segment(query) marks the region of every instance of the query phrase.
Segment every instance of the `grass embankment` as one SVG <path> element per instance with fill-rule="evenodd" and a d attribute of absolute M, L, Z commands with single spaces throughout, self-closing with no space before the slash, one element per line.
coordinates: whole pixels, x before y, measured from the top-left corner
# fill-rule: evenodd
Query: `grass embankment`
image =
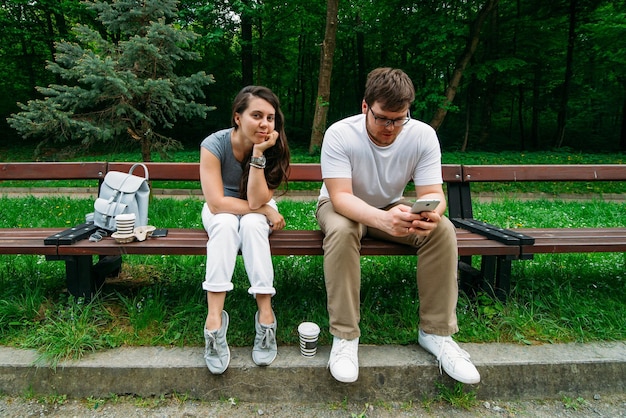
<path fill-rule="evenodd" d="M 78 357 L 88 351 L 127 345 L 199 346 L 203 345 L 202 328 L 206 312 L 205 295 L 201 288 L 206 257 L 188 256 L 126 256 L 120 277 L 106 283 L 99 298 L 87 304 L 69 297 L 65 289 L 64 265 L 38 256 L 0 256 L 0 344 L 38 349 L 44 358 L 54 362 L 66 357 Z M 562 254 L 558 255 L 536 255 L 534 259 L 513 262 L 513 294 L 505 305 L 483 293 L 473 300 L 461 295 L 458 307 L 460 331 L 458 341 L 534 343 L 619 340 L 626 340 L 626 300 L 624 296 L 626 254 Z M 362 257 L 362 344 L 408 344 L 416 342 L 418 307 L 414 257 Z M 278 321 L 278 338 L 281 344 L 297 344 L 297 325 L 302 321 L 316 321 L 322 328 L 321 343 L 330 344 L 321 256 L 274 257 L 277 290 L 274 305 Z M 476 203 L 473 210 L 476 218 L 507 227 L 607 227 L 624 226 L 626 203 L 595 200 L 572 202 L 542 200 L 525 202 L 506 197 L 490 203 Z M 0 228 L 27 227 L 67 227 L 82 223 L 85 214 L 92 211 L 93 200 L 62 197 L 34 198 L 14 198 L 0 197 Z M 624 155 L 444 153 L 444 163 L 500 164 L 624 163 Z M 238 262 L 234 276 L 235 290 L 228 295 L 225 308 L 230 312 L 229 343 L 234 346 L 251 346 L 253 339 L 254 300 L 247 293 L 247 278 L 242 263 Z M 201 227 L 200 212 L 202 202 L 197 199 L 154 199 L 150 209 L 151 223 L 159 227 Z M 605 193 L 624 193 L 624 183 L 553 184 L 547 183 L 497 185 L 500 196 L 514 196 L 517 192 L 576 193 L 601 195 Z M 279 205 L 290 229 L 317 228 L 313 202 L 280 201 Z M 132 154 L 85 157 L 80 160 L 136 161 L 139 156 Z M 196 151 L 177 155 L 175 161 L 197 161 Z M 295 162 L 315 162 L 308 158 L 294 155 Z M 483 190 L 494 191 L 493 185 L 481 184 Z"/>
<path fill-rule="evenodd" d="M 0 256 L 0 344 L 39 349 L 44 357 L 54 361 L 66 357 L 76 357 L 91 350 L 128 345 L 201 346 L 203 342 L 201 330 L 206 312 L 205 295 L 201 288 L 206 257 L 190 256 L 126 256 L 120 277 L 105 284 L 100 297 L 89 304 L 74 301 L 65 291 L 63 263 L 47 262 L 43 256 Z M 538 255 L 532 260 L 513 262 L 513 294 L 506 305 L 483 294 L 473 301 L 462 294 L 458 307 L 460 330 L 459 341 L 536 343 L 625 339 L 626 312 L 624 294 L 626 254 L 567 254 L 562 255 Z M 362 257 L 362 344 L 407 344 L 416 342 L 418 307 L 414 257 Z M 328 345 L 326 301 L 321 256 L 274 257 L 277 294 L 273 303 L 279 324 L 278 337 L 281 344 L 297 344 L 297 325 L 304 320 L 318 322 L 323 330 L 321 342 Z M 579 202 L 502 200 L 497 202 L 475 204 L 475 217 L 508 227 L 623 226 L 626 204 L 595 201 Z M 37 198 L 0 198 L 1 227 L 62 227 L 78 224 L 94 203 L 89 199 L 72 199 L 61 197 Z M 226 307 L 230 314 L 229 343 L 236 347 L 252 345 L 255 302 L 247 293 L 248 283 L 242 263 L 238 262 L 234 276 L 235 290 L 227 296 Z M 150 217 L 158 227 L 201 227 L 199 200 L 154 199 Z M 281 201 L 280 206 L 290 229 L 317 228 L 314 216 L 314 202 Z"/>

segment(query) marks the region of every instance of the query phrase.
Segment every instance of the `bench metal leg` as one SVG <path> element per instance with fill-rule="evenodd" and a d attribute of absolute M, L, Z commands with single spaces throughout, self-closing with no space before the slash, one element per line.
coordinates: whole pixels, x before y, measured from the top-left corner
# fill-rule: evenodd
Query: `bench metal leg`
<path fill-rule="evenodd" d="M 472 266 L 472 256 L 461 256 L 459 262 L 459 289 L 471 297 L 474 297 L 481 286 L 483 280 L 482 272 Z"/>
<path fill-rule="evenodd" d="M 482 291 L 486 292 L 494 296 L 503 301 L 505 301 L 510 292 L 510 285 L 512 260 L 506 256 L 482 256 L 480 271 L 472 266 L 472 256 L 461 256 L 459 263 L 459 267 L 460 289 L 470 296 L 475 296 L 477 292 Z"/>
<path fill-rule="evenodd" d="M 505 301 L 510 294 L 511 288 L 511 276 L 512 260 L 506 257 L 503 256 L 499 257 L 498 256 L 496 273 L 495 280 L 495 289 L 496 295 L 500 300 Z"/>
<path fill-rule="evenodd" d="M 87 299 L 91 299 L 95 293 L 95 285 L 91 274 L 92 260 L 92 256 L 74 256 L 65 258 L 66 274 L 66 278 L 68 290 L 71 294 L 77 297 L 83 297 Z"/>
<path fill-rule="evenodd" d="M 484 278 L 483 289 L 497 298 L 502 301 L 506 301 L 510 291 L 511 266 L 512 260 L 505 256 L 482 256 L 481 269 Z"/>
<path fill-rule="evenodd" d="M 90 255 L 83 255 L 79 256 L 48 256 L 47 260 L 54 260 L 65 261 L 66 273 L 66 282 L 69 293 L 76 297 L 84 298 L 89 300 L 96 294 L 104 283 L 105 278 L 118 274 L 121 267 L 122 260 L 122 256 L 108 256 L 100 257 L 98 263 L 93 266 L 93 257 Z"/>

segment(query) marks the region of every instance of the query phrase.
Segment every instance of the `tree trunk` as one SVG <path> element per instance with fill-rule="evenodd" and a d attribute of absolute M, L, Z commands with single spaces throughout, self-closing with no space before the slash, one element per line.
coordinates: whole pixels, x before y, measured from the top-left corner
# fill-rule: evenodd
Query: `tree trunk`
<path fill-rule="evenodd" d="M 570 0 L 569 27 L 568 43 L 567 50 L 565 74 L 560 107 L 557 118 L 557 134 L 555 146 L 559 149 L 563 144 L 565 136 L 565 131 L 567 120 L 567 110 L 571 85 L 571 81 L 573 77 L 573 53 L 576 34 L 577 0 Z"/>
<path fill-rule="evenodd" d="M 445 98 L 435 113 L 430 124 L 436 131 L 440 127 L 444 119 L 447 114 L 448 108 L 453 101 L 462 76 L 464 71 L 477 48 L 480 37 L 480 32 L 485 21 L 488 16 L 495 8 L 500 0 L 488 0 L 478 14 L 476 18 L 471 24 L 469 37 L 464 51 L 457 63 L 445 92 Z"/>
<path fill-rule="evenodd" d="M 535 64 L 532 93 L 532 103 L 530 135 L 530 139 L 534 150 L 538 150 L 542 146 L 539 132 L 540 120 L 540 101 L 542 76 L 542 68 Z"/>
<path fill-rule="evenodd" d="M 325 35 L 321 50 L 320 69 L 318 83 L 318 87 L 311 139 L 309 147 L 309 153 L 312 154 L 321 147 L 322 141 L 326 126 L 326 121 L 330 97 L 330 83 L 332 72 L 334 50 L 335 52 L 339 0 L 327 0 L 327 10 Z"/>
<path fill-rule="evenodd" d="M 362 98 L 364 94 L 366 79 L 367 75 L 365 65 L 365 37 L 363 32 L 360 29 L 356 34 L 357 65 L 357 82 L 356 91 L 358 92 L 357 97 Z M 361 27 L 362 21 L 360 15 L 361 14 L 357 14 L 357 25 Z"/>
<path fill-rule="evenodd" d="M 519 135 L 520 143 L 520 150 L 525 152 L 526 148 L 526 136 L 524 118 L 524 111 L 523 111 L 525 99 L 524 88 L 522 84 L 518 85 L 518 100 L 517 113 L 520 136 Z"/>
<path fill-rule="evenodd" d="M 241 16 L 241 32 L 242 40 L 241 44 L 242 80 L 242 86 L 244 87 L 253 84 L 253 69 L 252 30 L 252 18 L 250 10 L 249 0 L 243 0 L 244 10 Z"/>
<path fill-rule="evenodd" d="M 468 94 L 467 97 L 466 117 L 465 120 L 465 130 L 463 142 L 460 151 L 464 153 L 467 149 L 469 141 L 470 122 L 471 118 L 470 119 L 471 107 L 470 103 L 471 99 L 471 94 Z"/>
<path fill-rule="evenodd" d="M 626 152 L 626 99 L 624 99 L 624 103 L 622 105 L 622 128 L 620 132 L 620 136 L 619 147 L 620 151 L 625 152 Z"/>

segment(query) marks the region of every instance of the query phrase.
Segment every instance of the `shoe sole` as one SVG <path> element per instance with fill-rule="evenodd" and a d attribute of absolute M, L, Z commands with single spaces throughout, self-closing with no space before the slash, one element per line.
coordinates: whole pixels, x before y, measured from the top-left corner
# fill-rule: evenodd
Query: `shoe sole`
<path fill-rule="evenodd" d="M 446 374 L 447 374 L 452 378 L 457 381 L 464 384 L 478 384 L 480 381 L 480 379 L 476 380 L 470 380 L 462 379 L 458 377 L 453 376 L 449 373 L 446 370 Z M 445 372 L 445 369 L 444 370 Z"/>
<path fill-rule="evenodd" d="M 331 375 L 332 375 L 334 379 L 342 383 L 352 383 L 358 380 L 358 375 L 353 379 L 341 378 L 334 375 L 331 370 Z"/>
<path fill-rule="evenodd" d="M 257 362 L 257 361 L 254 357 L 254 355 L 252 356 L 254 364 L 262 367 L 271 365 L 272 362 L 276 359 L 277 355 L 277 352 L 270 360 L 266 361 L 261 361 Z"/>

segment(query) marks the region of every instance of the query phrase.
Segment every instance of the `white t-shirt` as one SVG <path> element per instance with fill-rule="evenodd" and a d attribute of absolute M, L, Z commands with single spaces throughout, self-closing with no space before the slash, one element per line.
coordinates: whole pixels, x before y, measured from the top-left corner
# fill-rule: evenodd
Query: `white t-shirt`
<path fill-rule="evenodd" d="M 325 133 L 321 153 L 322 178 L 352 178 L 353 194 L 372 206 L 382 208 L 401 199 L 407 183 L 412 179 L 417 186 L 442 184 L 441 153 L 439 141 L 433 128 L 422 122 L 412 119 L 404 126 L 394 142 L 386 147 L 377 146 L 369 139 L 366 129 L 366 114 L 359 114 L 339 121 L 330 126 Z M 320 198 L 330 196 L 324 184 L 320 191 Z"/>

